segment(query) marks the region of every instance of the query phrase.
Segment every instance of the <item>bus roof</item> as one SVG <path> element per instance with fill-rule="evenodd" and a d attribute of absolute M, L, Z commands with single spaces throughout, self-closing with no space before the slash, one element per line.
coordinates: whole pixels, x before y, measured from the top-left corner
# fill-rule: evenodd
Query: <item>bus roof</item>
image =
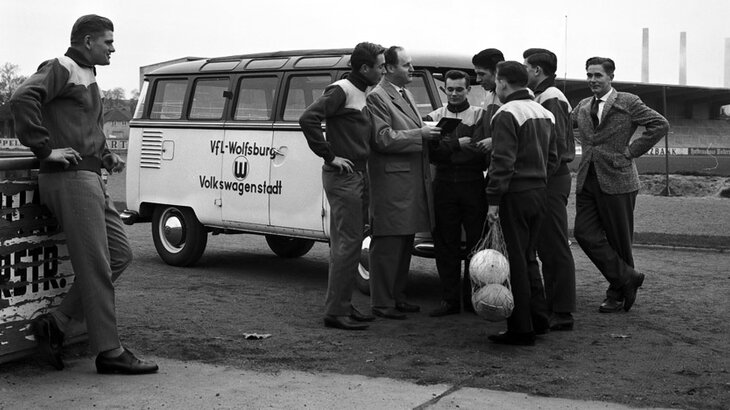
<path fill-rule="evenodd" d="M 342 48 L 338 49 L 324 49 L 290 50 L 244 54 L 210 58 L 203 58 L 171 64 L 153 70 L 146 74 L 153 75 L 174 75 L 198 73 L 259 71 L 282 70 L 298 70 L 327 68 L 348 69 L 352 48 Z M 472 72 L 471 56 L 453 53 L 438 53 L 415 50 L 407 50 L 415 66 L 439 69 L 458 68 Z"/>

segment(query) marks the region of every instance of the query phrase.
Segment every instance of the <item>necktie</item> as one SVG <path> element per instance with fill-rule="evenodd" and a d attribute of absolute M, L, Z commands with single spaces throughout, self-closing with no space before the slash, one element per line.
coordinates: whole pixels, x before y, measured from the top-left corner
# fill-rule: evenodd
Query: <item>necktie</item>
<path fill-rule="evenodd" d="M 594 97 L 591 103 L 590 114 L 594 130 L 596 129 L 599 123 L 598 112 L 599 104 L 600 100 Z"/>
<path fill-rule="evenodd" d="M 404 99 L 413 110 L 414 108 L 411 101 L 410 100 L 407 95 L 405 88 L 401 88 L 400 91 L 401 94 Z"/>

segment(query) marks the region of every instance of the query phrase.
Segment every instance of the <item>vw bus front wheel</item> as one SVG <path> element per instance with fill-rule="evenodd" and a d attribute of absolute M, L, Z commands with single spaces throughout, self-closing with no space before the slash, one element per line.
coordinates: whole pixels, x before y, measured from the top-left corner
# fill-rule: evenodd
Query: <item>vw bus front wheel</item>
<path fill-rule="evenodd" d="M 164 262 L 173 266 L 190 266 L 197 262 L 202 255 L 207 244 L 207 233 L 205 227 L 199 222 L 192 209 L 184 207 L 168 206 L 159 206 L 154 209 L 152 224 L 152 234 L 155 247 L 159 255 Z"/>

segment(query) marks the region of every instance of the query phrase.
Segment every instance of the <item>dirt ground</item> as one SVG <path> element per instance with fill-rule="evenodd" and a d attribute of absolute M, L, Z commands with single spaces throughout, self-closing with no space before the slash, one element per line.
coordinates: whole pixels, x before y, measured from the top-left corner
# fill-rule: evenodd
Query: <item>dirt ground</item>
<path fill-rule="evenodd" d="M 640 407 L 666 407 L 692 409 L 727 409 L 730 402 L 730 326 L 728 322 L 730 286 L 730 254 L 726 252 L 690 252 L 671 249 L 636 248 L 637 268 L 646 273 L 647 278 L 631 313 L 599 314 L 596 309 L 603 298 L 606 283 L 579 248 L 573 247 L 577 270 L 578 313 L 574 332 L 551 332 L 539 338 L 536 347 L 512 347 L 490 344 L 486 336 L 504 329 L 504 323 L 489 323 L 471 313 L 432 319 L 425 313 L 439 304 L 438 281 L 433 260 L 413 258 L 409 288 L 410 301 L 420 304 L 425 312 L 413 314 L 406 321 L 378 320 L 366 332 L 347 332 L 323 328 L 321 321 L 327 266 L 327 244 L 317 243 L 309 254 L 296 260 L 275 257 L 260 236 L 210 236 L 207 251 L 196 268 L 174 268 L 163 264 L 155 253 L 147 224 L 128 227 L 136 260 L 117 286 L 119 329 L 127 345 L 144 354 L 273 373 L 284 369 L 395 378 L 425 384 L 444 383 L 459 386 L 495 389 L 543 396 L 614 402 Z M 39 371 L 32 358 L 4 366 L 3 375 Z M 88 356 L 85 343 L 72 346 L 68 355 Z M 353 296 L 355 305 L 367 310 L 369 298 L 358 293 Z M 271 334 L 270 339 L 245 340 L 245 333 Z"/>
<path fill-rule="evenodd" d="M 405 321 L 377 320 L 366 332 L 347 332 L 323 328 L 321 321 L 322 303 L 326 286 L 327 246 L 318 243 L 305 258 L 284 260 L 271 254 L 262 238 L 246 235 L 213 237 L 198 268 L 173 268 L 162 264 L 151 245 L 147 226 L 134 226 L 129 230 L 137 260 L 118 285 L 118 315 L 123 342 L 141 353 L 192 362 L 202 362 L 249 370 L 277 373 L 282 369 L 395 378 L 425 384 L 445 383 L 460 386 L 511 391 L 543 396 L 615 402 L 640 407 L 672 407 L 690 409 L 725 409 L 730 401 L 728 298 L 730 291 L 730 254 L 638 248 L 635 255 L 639 266 L 648 277 L 632 312 L 606 315 L 596 312 L 606 284 L 579 249 L 573 248 L 576 257 L 578 306 L 575 331 L 553 332 L 539 338 L 536 347 L 512 347 L 490 344 L 485 337 L 504 329 L 504 323 L 489 323 L 471 313 L 432 319 L 425 313 L 413 314 Z M 432 260 L 414 258 L 409 289 L 410 299 L 427 311 L 438 305 L 438 282 Z M 5 374 L 40 371 L 30 358 L 6 370 Z M 362 308 L 369 307 L 369 298 L 356 293 L 353 303 Z M 245 340 L 245 333 L 271 334 L 270 339 Z M 88 355 L 84 343 L 72 347 L 70 355 Z"/>
<path fill-rule="evenodd" d="M 670 196 L 703 197 L 717 197 L 730 198 L 730 178 L 718 176 L 700 176 L 678 175 L 673 174 L 669 176 L 669 186 Z M 641 175 L 640 178 L 642 185 L 640 193 L 650 195 L 661 195 L 665 189 L 667 177 L 664 175 Z"/>

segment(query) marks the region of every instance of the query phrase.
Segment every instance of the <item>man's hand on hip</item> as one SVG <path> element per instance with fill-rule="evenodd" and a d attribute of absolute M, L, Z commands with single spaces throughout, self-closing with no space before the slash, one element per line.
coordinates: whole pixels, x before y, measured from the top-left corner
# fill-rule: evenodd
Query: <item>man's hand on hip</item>
<path fill-rule="evenodd" d="M 126 163 L 118 154 L 114 153 L 110 153 L 102 158 L 102 162 L 105 169 L 110 173 L 114 173 L 114 172 L 118 173 L 124 170 Z"/>
<path fill-rule="evenodd" d="M 66 168 L 71 164 L 77 165 L 82 158 L 80 154 L 72 148 L 68 147 L 66 148 L 61 148 L 53 149 L 50 155 L 42 160 L 48 162 L 59 162 L 64 164 L 64 168 Z"/>
<path fill-rule="evenodd" d="M 347 173 L 353 173 L 353 162 L 348 159 L 337 156 L 328 164 L 335 167 L 339 169 L 340 173 L 344 172 Z"/>

